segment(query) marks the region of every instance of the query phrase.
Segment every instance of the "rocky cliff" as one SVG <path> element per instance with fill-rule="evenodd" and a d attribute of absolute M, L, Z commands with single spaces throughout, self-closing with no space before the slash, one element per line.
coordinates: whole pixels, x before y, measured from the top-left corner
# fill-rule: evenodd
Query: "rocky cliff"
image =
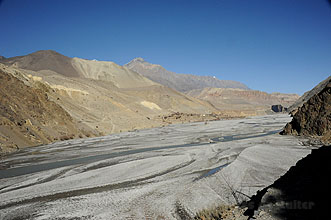
<path fill-rule="evenodd" d="M 329 82 L 330 82 L 331 78 L 331 76 L 328 77 L 328 78 L 319 83 L 319 84 L 309 91 L 305 92 L 299 99 L 297 99 L 288 109 L 289 112 L 295 111 L 294 112 L 306 102 L 313 96 L 317 94 L 324 89 Z"/>
<path fill-rule="evenodd" d="M 316 138 L 320 138 L 325 145 L 318 148 L 314 147 L 311 154 L 297 162 L 295 166 L 291 167 L 287 172 L 272 184 L 260 190 L 254 195 L 250 197 L 248 201 L 241 204 L 241 208 L 229 207 L 225 209 L 220 209 L 208 210 L 197 215 L 196 219 L 214 220 L 215 219 L 226 219 L 230 214 L 232 219 L 251 219 L 266 220 L 287 219 L 291 220 L 300 219 L 329 219 L 330 215 L 328 211 L 329 201 L 330 195 L 328 175 L 331 172 L 329 162 L 331 151 L 330 145 L 331 137 L 330 133 L 331 129 L 331 76 L 306 94 L 295 105 L 301 106 L 294 113 L 292 121 L 288 123 L 281 134 L 288 134 L 308 136 Z M 307 101 L 301 104 L 302 100 Z"/>
<path fill-rule="evenodd" d="M 297 135 L 312 136 L 320 138 L 323 142 L 330 143 L 331 139 L 331 77 L 329 77 L 325 84 L 324 80 L 323 89 L 319 84 L 318 87 L 319 92 L 311 96 L 302 106 L 298 108 L 296 112 L 294 113 L 292 121 L 286 125 L 282 134 L 290 134 Z"/>
<path fill-rule="evenodd" d="M 278 179 L 271 185 L 258 192 L 250 200 L 247 204 L 247 209 L 244 214 L 250 218 L 262 219 L 255 213 L 268 213 L 271 217 L 267 219 L 328 219 L 330 215 L 328 212 L 328 200 L 330 196 L 329 183 L 327 175 L 330 171 L 329 160 L 331 153 L 330 145 L 331 139 L 331 76 L 310 91 L 304 94 L 292 107 L 293 120 L 287 124 L 281 134 L 286 134 L 299 135 L 317 138 L 324 142 L 325 146 L 312 150 L 311 154 L 301 160 L 294 166 L 283 176 Z M 299 108 L 295 109 L 296 105 Z"/>

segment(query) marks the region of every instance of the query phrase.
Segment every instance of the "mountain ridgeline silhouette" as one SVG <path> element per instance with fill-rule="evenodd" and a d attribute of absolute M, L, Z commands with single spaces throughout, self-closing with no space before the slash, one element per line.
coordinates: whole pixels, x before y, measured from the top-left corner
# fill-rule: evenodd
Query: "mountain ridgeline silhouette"
<path fill-rule="evenodd" d="M 142 58 L 135 58 L 124 66 L 136 72 L 137 72 L 153 81 L 161 84 L 181 92 L 185 92 L 196 89 L 201 89 L 210 87 L 215 88 L 237 88 L 242 89 L 249 90 L 248 86 L 240 82 L 229 80 L 220 80 L 213 76 L 201 76 L 189 74 L 181 74 L 169 71 L 164 68 L 160 65 L 156 64 L 152 64 L 146 61 Z"/>

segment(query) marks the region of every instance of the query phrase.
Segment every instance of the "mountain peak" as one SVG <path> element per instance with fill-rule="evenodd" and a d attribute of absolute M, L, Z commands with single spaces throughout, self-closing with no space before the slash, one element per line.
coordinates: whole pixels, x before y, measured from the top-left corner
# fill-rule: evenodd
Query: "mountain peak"
<path fill-rule="evenodd" d="M 134 58 L 131 62 L 142 62 L 140 63 L 146 62 L 142 57 L 138 57 Z"/>
<path fill-rule="evenodd" d="M 124 66 L 129 68 L 137 65 L 138 64 L 145 64 L 143 65 L 149 64 L 149 63 L 145 61 L 142 57 L 137 57 L 131 60 L 131 61 L 124 65 Z"/>
<path fill-rule="evenodd" d="M 44 55 L 42 56 L 47 55 L 56 55 L 65 56 L 53 50 L 40 50 L 32 53 L 30 54 L 32 55 Z"/>
<path fill-rule="evenodd" d="M 1 60 L 1 62 L 11 66 L 14 65 L 19 68 L 24 69 L 33 70 L 31 71 L 49 70 L 53 71 L 65 76 L 72 77 L 78 77 L 79 73 L 73 67 L 71 62 L 72 58 L 63 55 L 53 50 L 41 50 L 34 52 L 27 55 L 8 58 L 8 59 Z"/>

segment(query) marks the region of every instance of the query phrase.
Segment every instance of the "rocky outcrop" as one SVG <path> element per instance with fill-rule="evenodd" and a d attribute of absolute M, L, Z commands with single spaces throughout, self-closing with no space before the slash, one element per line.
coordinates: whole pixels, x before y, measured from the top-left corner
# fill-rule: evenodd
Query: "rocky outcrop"
<path fill-rule="evenodd" d="M 300 107 L 312 97 L 322 91 L 330 81 L 331 80 L 331 76 L 321 82 L 311 90 L 305 93 L 291 105 L 288 109 L 289 112 L 295 111 Z"/>
<path fill-rule="evenodd" d="M 315 136 L 328 143 L 331 141 L 331 78 L 329 78 L 328 82 L 320 92 L 314 95 L 305 103 L 300 107 L 298 109 L 294 115 L 292 121 L 285 126 L 284 131 L 280 134 L 288 134 L 310 136 Z"/>
<path fill-rule="evenodd" d="M 278 113 L 282 112 L 286 112 L 287 110 L 287 108 L 282 106 L 283 105 L 277 104 L 279 105 L 272 105 L 271 108 L 272 111 Z"/>
<path fill-rule="evenodd" d="M 293 120 L 287 124 L 281 134 L 303 135 L 319 139 L 327 145 L 313 150 L 311 154 L 297 162 L 286 174 L 278 179 L 271 185 L 258 192 L 250 200 L 246 205 L 247 209 L 244 214 L 250 218 L 260 219 L 255 214 L 259 212 L 267 213 L 271 215 L 270 219 L 329 219 L 328 207 L 330 195 L 328 175 L 327 174 L 331 172 L 329 162 L 331 155 L 330 143 L 331 139 L 331 76 L 313 89 L 305 94 L 294 106 L 299 106 L 298 109 L 292 109 Z"/>

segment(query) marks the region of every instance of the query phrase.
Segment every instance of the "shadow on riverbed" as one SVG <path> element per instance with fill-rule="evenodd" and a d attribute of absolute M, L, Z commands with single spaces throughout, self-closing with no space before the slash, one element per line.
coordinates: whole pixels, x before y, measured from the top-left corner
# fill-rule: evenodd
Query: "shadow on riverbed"
<path fill-rule="evenodd" d="M 245 215 L 252 217 L 254 215 L 254 211 L 260 206 L 258 210 L 263 210 L 281 219 L 301 219 L 330 219 L 330 215 L 329 211 L 330 207 L 331 191 L 331 183 L 330 179 L 331 167 L 331 146 L 324 146 L 320 148 L 313 150 L 311 154 L 297 162 L 295 166 L 291 167 L 289 171 L 283 176 L 277 180 L 270 186 L 261 191 L 248 202 L 248 210 L 246 210 Z"/>

